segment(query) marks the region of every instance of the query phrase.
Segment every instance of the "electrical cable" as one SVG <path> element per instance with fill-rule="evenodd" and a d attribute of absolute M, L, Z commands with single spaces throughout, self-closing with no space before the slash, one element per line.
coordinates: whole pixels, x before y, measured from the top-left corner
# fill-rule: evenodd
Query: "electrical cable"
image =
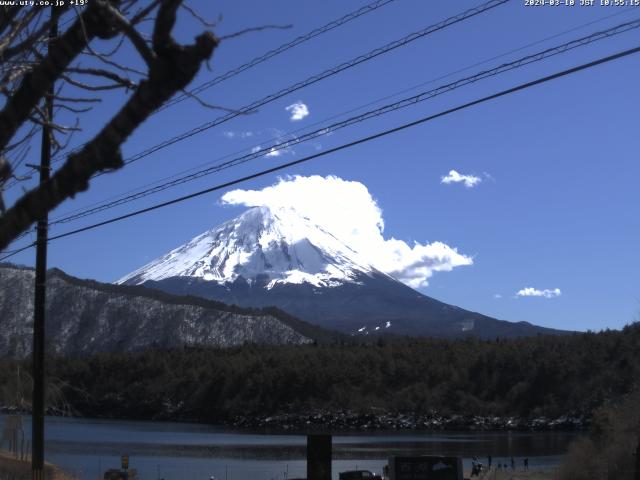
<path fill-rule="evenodd" d="M 241 183 L 297 165 L 380 138 L 399 132 L 404 130 L 451 114 L 511 94 L 584 70 L 640 52 L 639 46 L 583 64 L 512 87 L 501 91 L 416 120 L 408 123 L 370 135 L 312 155 L 267 169 L 227 182 L 183 196 L 106 220 L 50 237 L 49 241 L 60 239 L 133 217 L 194 198 Z M 5 260 L 4 256 L 0 261 Z"/>
<path fill-rule="evenodd" d="M 302 135 L 289 141 L 275 144 L 234 159 L 224 162 L 185 176 L 179 177 L 164 183 L 110 202 L 53 220 L 50 225 L 67 223 L 165 190 L 244 163 L 331 133 L 336 131 L 397 110 L 408 107 L 486 78 L 492 77 L 572 50 L 640 27 L 640 18 L 616 26 L 609 29 L 591 34 L 544 50 L 455 81 L 364 113 Z"/>
<path fill-rule="evenodd" d="M 375 49 L 346 62 L 303 80 L 234 111 L 198 126 L 144 150 L 124 160 L 125 165 L 131 164 L 156 152 L 242 115 L 254 112 L 256 109 L 294 92 L 344 71 L 401 47 L 405 46 L 414 41 L 485 12 L 510 1 L 511 0 L 489 0 L 489 1 L 432 25 Z M 98 172 L 93 178 L 100 176 L 107 172 Z"/>
<path fill-rule="evenodd" d="M 239 74 L 316 37 L 386 5 L 396 0 L 377 0 L 328 23 L 277 47 L 245 63 L 222 74 L 167 102 L 152 114 L 155 114 L 188 98 Z M 65 153 L 55 157 L 52 161 L 55 164 L 70 154 L 81 150 L 86 144 L 86 142 L 71 149 Z"/>
<path fill-rule="evenodd" d="M 583 64 L 512 87 L 493 94 L 419 119 L 402 125 L 373 134 L 309 156 L 264 170 L 196 192 L 106 220 L 50 237 L 48 242 L 70 236 L 133 217 L 188 200 L 196 197 L 232 186 L 321 157 L 365 143 L 448 115 L 520 91 L 572 74 L 640 52 L 639 46 Z M 35 245 L 36 243 L 26 246 L 0 258 L 0 262 Z"/>
<path fill-rule="evenodd" d="M 307 125 L 270 139 L 263 143 L 283 143 L 285 138 L 295 137 L 297 133 L 353 113 L 381 102 L 430 84 L 495 60 L 540 44 L 586 27 L 634 10 L 634 7 L 630 7 L 579 25 L 555 34 L 508 51 L 434 78 L 366 103 Z M 209 161 L 177 173 L 126 191 L 120 194 L 68 211 L 66 216 L 112 201 L 120 199 L 133 193 L 189 173 L 213 163 Z M 217 159 L 219 161 L 239 155 L 261 146 L 255 144 L 252 148 L 247 148 L 227 154 Z M 56 217 L 54 221 L 59 219 L 64 217 Z"/>
<path fill-rule="evenodd" d="M 267 52 L 264 54 L 251 60 L 240 66 L 226 72 L 194 88 L 188 92 L 171 100 L 158 109 L 156 113 L 172 106 L 220 83 L 238 74 L 270 59 L 309 40 L 329 31 L 348 22 L 388 4 L 395 0 L 378 0 L 327 24 L 298 37 L 293 40 Z"/>

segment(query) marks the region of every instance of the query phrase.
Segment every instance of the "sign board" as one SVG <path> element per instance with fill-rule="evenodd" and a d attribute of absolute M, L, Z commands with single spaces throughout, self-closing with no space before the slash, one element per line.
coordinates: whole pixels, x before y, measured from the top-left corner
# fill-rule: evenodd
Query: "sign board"
<path fill-rule="evenodd" d="M 122 455 L 121 460 L 121 467 L 123 470 L 127 470 L 129 467 L 129 456 L 127 455 Z"/>
<path fill-rule="evenodd" d="M 332 436 L 324 434 L 311 434 L 307 436 L 307 480 L 331 480 L 332 476 L 331 472 L 332 458 Z"/>
<path fill-rule="evenodd" d="M 390 480 L 463 480 L 463 472 L 462 461 L 460 457 L 426 456 L 393 456 L 389 458 L 389 476 Z"/>

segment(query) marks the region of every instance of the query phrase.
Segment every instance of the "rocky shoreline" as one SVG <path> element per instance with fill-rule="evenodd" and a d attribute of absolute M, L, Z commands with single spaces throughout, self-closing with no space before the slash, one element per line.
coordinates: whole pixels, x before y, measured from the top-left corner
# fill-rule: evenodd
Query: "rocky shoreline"
<path fill-rule="evenodd" d="M 226 424 L 238 428 L 285 430 L 389 430 L 443 430 L 476 431 L 514 430 L 527 431 L 554 430 L 584 430 L 589 427 L 590 420 L 586 415 L 570 414 L 552 418 L 540 416 L 534 418 L 469 415 L 440 415 L 436 413 L 425 414 L 359 413 L 350 411 L 336 412 L 323 411 L 303 414 L 299 413 L 286 413 L 274 415 L 238 416 Z"/>
<path fill-rule="evenodd" d="M 178 421 L 204 423 L 213 423 L 239 429 L 282 431 L 319 431 L 323 430 L 338 431 L 342 430 L 365 431 L 425 430 L 471 431 L 498 431 L 503 430 L 526 431 L 549 431 L 556 430 L 569 431 L 586 430 L 590 424 L 590 417 L 579 414 L 568 414 L 557 417 L 538 416 L 529 418 L 514 416 L 450 415 L 441 415 L 435 412 L 425 414 L 378 412 L 363 413 L 345 410 L 340 412 L 324 411 L 237 416 L 230 420 L 224 419 L 214 422 L 184 417 L 179 415 L 140 420 L 163 421 Z M 11 406 L 0 406 L 0 414 L 20 414 L 27 415 L 31 413 Z M 69 416 L 69 412 L 64 412 L 57 409 L 48 409 L 46 413 L 53 416 Z M 120 419 L 106 415 L 100 418 Z"/>

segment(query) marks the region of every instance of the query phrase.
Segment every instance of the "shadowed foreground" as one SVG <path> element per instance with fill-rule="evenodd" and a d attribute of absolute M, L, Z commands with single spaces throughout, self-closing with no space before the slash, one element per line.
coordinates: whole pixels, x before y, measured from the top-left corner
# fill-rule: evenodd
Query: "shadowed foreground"
<path fill-rule="evenodd" d="M 532 470 L 526 471 L 505 469 L 507 470 L 498 470 L 494 468 L 477 478 L 485 480 L 555 480 L 557 477 L 555 470 Z M 475 478 L 477 477 L 471 477 L 467 474 L 464 478 Z"/>
<path fill-rule="evenodd" d="M 0 479 L 23 480 L 30 480 L 32 477 L 31 464 L 31 460 L 20 460 L 16 458 L 8 452 L 0 450 Z M 67 474 L 57 467 L 47 463 L 44 469 L 44 480 L 75 480 L 75 477 Z"/>

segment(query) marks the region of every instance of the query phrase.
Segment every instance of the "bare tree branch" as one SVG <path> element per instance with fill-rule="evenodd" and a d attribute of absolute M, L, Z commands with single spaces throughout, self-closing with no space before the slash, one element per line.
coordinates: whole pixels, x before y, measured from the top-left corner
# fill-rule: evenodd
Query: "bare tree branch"
<path fill-rule="evenodd" d="M 127 36 L 121 35 L 117 43 L 114 48 L 110 51 L 106 52 L 101 52 L 101 56 L 108 58 L 114 55 L 119 51 L 123 44 Z"/>
<path fill-rule="evenodd" d="M 52 151 L 52 156 L 56 155 L 67 148 L 71 141 L 75 132 L 81 130 L 78 128 L 79 124 L 79 120 L 80 119 L 76 118 L 76 123 L 75 125 L 76 129 L 66 136 L 66 141 L 62 144 L 55 139 L 56 147 Z M 65 105 L 66 108 L 72 108 L 70 107 Z M 89 111 L 92 107 L 88 107 Z"/>
<path fill-rule="evenodd" d="M 133 17 L 132 17 L 130 22 L 132 25 L 136 25 L 144 19 L 145 19 L 147 15 L 157 7 L 161 2 L 161 0 L 153 0 L 148 6 L 144 8 L 140 11 Z"/>
<path fill-rule="evenodd" d="M 36 9 L 30 9 L 27 13 L 17 20 L 11 23 L 10 30 L 6 35 L 2 37 L 2 41 L 0 43 L 0 57 L 5 58 L 4 54 L 14 40 L 22 33 L 32 20 L 38 13 Z M 11 58 L 8 55 L 6 59 Z"/>
<path fill-rule="evenodd" d="M 75 127 L 71 127 L 65 126 L 52 122 L 47 121 L 34 115 L 30 117 L 30 121 L 35 124 L 41 127 L 45 126 L 50 128 L 55 131 L 63 133 L 73 131 L 77 131 L 81 129 Z"/>
<path fill-rule="evenodd" d="M 69 105 L 63 104 L 54 104 L 54 108 L 56 109 L 60 109 L 68 111 L 72 113 L 80 114 L 82 113 L 86 113 L 92 110 L 92 107 L 76 108 Z"/>
<path fill-rule="evenodd" d="M 65 74 L 64 74 L 59 77 L 64 80 L 68 83 L 76 87 L 89 91 L 98 91 L 111 90 L 123 88 L 131 88 L 127 85 L 124 85 L 120 83 L 109 84 L 103 85 L 96 85 L 83 82 L 72 78 Z"/>
<path fill-rule="evenodd" d="M 149 67 L 153 63 L 155 55 L 147 44 L 145 40 L 141 35 L 126 18 L 121 15 L 119 11 L 107 4 L 105 8 L 108 9 L 120 28 L 129 39 Z"/>
<path fill-rule="evenodd" d="M 204 26 L 210 28 L 215 28 L 222 20 L 222 15 L 220 14 L 217 20 L 213 22 L 208 22 L 192 8 L 188 5 L 186 3 L 182 3 L 181 7 L 190 13 L 190 14 Z"/>
<path fill-rule="evenodd" d="M 198 36 L 192 45 L 184 46 L 177 44 L 171 36 L 180 0 L 162 0 L 153 34 L 153 50 L 156 56 L 149 68 L 149 77 L 142 80 L 126 103 L 98 134 L 80 150 L 71 154 L 63 166 L 54 173 L 50 179 L 28 192 L 0 217 L 0 249 L 4 249 L 14 239 L 45 213 L 53 209 L 63 201 L 87 189 L 91 176 L 100 171 L 121 168 L 123 163 L 120 147 L 139 125 L 178 91 L 185 88 L 219 44 L 219 40 L 207 32 Z M 95 19 L 86 17 L 87 34 L 91 34 Z M 83 37 L 81 27 L 75 23 L 74 34 Z M 52 62 L 55 66 L 64 63 L 69 53 L 58 52 L 64 56 L 61 62 Z M 4 111 L 0 113 L 0 121 L 8 122 L 7 115 Z M 92 2 L 84 15 L 99 2 Z M 59 74 L 63 73 L 49 66 L 47 74 L 54 70 Z M 82 49 L 86 45 L 81 37 Z M 78 52 L 78 47 L 74 46 L 73 52 Z"/>
<path fill-rule="evenodd" d="M 119 75 L 113 72 L 104 69 L 90 68 L 83 68 L 73 67 L 67 69 L 67 72 L 93 76 L 102 77 L 111 80 L 116 83 L 123 87 L 131 89 L 136 87 L 136 83 L 128 78 Z"/>
<path fill-rule="evenodd" d="M 63 72 L 73 60 L 87 45 L 93 37 L 108 38 L 113 34 L 109 27 L 105 27 L 105 11 L 101 7 L 101 3 L 96 1 L 90 3 L 77 21 L 60 37 L 53 42 L 47 55 L 42 61 L 23 77 L 20 86 L 8 100 L 0 114 L 0 152 L 4 148 L 20 126 L 25 122 L 33 109 L 53 83 Z M 86 25 L 86 35 L 82 32 Z"/>
<path fill-rule="evenodd" d="M 108 56 L 96 51 L 91 47 L 90 40 L 88 40 L 87 28 L 82 17 L 83 16 L 78 16 L 83 33 L 86 39 L 86 49 L 89 55 L 98 59 L 108 65 L 119 69 L 123 71 L 131 72 L 143 76 L 146 74 L 139 70 L 131 68 L 109 59 Z M 114 22 L 113 11 L 110 7 L 109 3 L 101 0 L 97 0 L 95 1 L 105 9 L 105 11 L 111 14 L 109 18 L 113 24 Z"/>
<path fill-rule="evenodd" d="M 62 9 L 55 9 L 53 18 L 41 23 L 38 29 L 31 33 L 20 43 L 12 47 L 8 47 L 3 50 L 0 47 L 0 57 L 5 61 L 22 52 L 31 47 L 35 44 L 37 40 L 46 38 L 48 30 L 52 21 L 57 21 L 61 14 Z"/>
<path fill-rule="evenodd" d="M 6 154 L 11 151 L 28 141 L 34 136 L 37 130 L 37 126 L 32 126 L 28 132 L 20 139 L 11 144 L 6 147 L 5 146 L 4 153 Z"/>
<path fill-rule="evenodd" d="M 193 99 L 203 107 L 211 109 L 224 111 L 230 113 L 236 113 L 242 115 L 247 115 L 252 114 L 257 112 L 257 110 L 245 111 L 241 111 L 208 103 L 202 99 L 197 95 L 185 89 L 181 89 L 181 92 L 185 95 Z"/>
<path fill-rule="evenodd" d="M 173 44 L 171 33 L 176 20 L 176 13 L 178 8 L 181 3 L 181 0 L 162 0 L 160 6 L 154 28 L 152 39 L 153 50 L 158 55 L 162 55 L 166 54 Z"/>
<path fill-rule="evenodd" d="M 2 34 L 11 24 L 18 13 L 22 10 L 20 6 L 5 6 L 0 9 L 0 34 Z"/>
<path fill-rule="evenodd" d="M 66 102 L 85 103 L 98 103 L 102 102 L 102 99 L 98 98 L 91 98 L 73 97 L 69 97 L 57 95 L 54 98 L 54 99 Z"/>
<path fill-rule="evenodd" d="M 222 41 L 231 39 L 239 37 L 249 33 L 257 32 L 270 29 L 288 29 L 292 28 L 292 25 L 267 25 L 256 27 L 247 28 L 234 33 L 219 37 L 219 40 Z"/>

